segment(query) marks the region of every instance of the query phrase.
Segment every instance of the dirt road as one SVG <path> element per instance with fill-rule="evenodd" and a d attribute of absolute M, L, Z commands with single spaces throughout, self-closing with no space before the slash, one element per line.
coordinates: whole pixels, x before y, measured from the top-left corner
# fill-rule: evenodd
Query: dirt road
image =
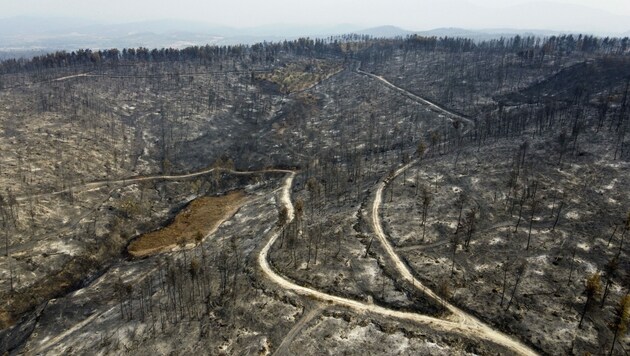
<path fill-rule="evenodd" d="M 283 288 L 300 295 L 306 296 L 335 305 L 347 307 L 361 313 L 373 313 L 406 320 L 429 326 L 434 329 L 443 331 L 460 333 L 467 336 L 487 340 L 504 346 L 519 354 L 526 355 L 537 355 L 534 351 L 516 340 L 504 334 L 494 330 L 446 302 L 414 278 L 406 267 L 394 252 L 382 233 L 382 228 L 378 224 L 378 230 L 381 234 L 379 239 L 384 239 L 384 246 L 389 246 L 391 253 L 390 257 L 398 261 L 397 267 L 403 276 L 413 282 L 430 296 L 437 300 L 458 317 L 459 321 L 450 321 L 419 314 L 392 310 L 379 306 L 332 295 L 299 285 L 276 273 L 270 266 L 268 262 L 269 251 L 279 236 L 281 231 L 274 232 L 268 242 L 261 250 L 258 257 L 258 262 L 265 276 Z M 281 192 L 280 203 L 287 208 L 288 216 L 287 223 L 293 219 L 294 208 L 290 198 L 292 183 L 296 173 L 292 172 L 286 178 Z M 383 189 L 385 183 L 380 183 L 372 212 L 378 213 Z M 408 165 L 395 172 L 398 174 L 410 166 Z M 379 224 L 381 220 L 376 220 Z"/>
<path fill-rule="evenodd" d="M 472 121 L 470 119 L 446 109 L 439 105 L 427 99 L 421 97 L 417 95 L 390 82 L 381 76 L 368 72 L 363 71 L 357 67 L 356 72 L 371 77 L 380 81 L 387 86 L 391 88 L 416 101 L 428 106 L 435 111 L 446 115 L 451 118 L 455 118 L 468 123 L 468 124 L 472 124 Z"/>
<path fill-rule="evenodd" d="M 279 237 L 280 231 L 275 231 L 261 250 L 258 256 L 258 263 L 264 275 L 279 286 L 300 295 L 307 296 L 331 304 L 347 307 L 361 313 L 373 313 L 395 318 L 402 319 L 425 325 L 433 329 L 448 332 L 460 333 L 469 337 L 486 340 L 503 346 L 519 354 L 528 355 L 537 354 L 524 344 L 513 338 L 493 329 L 444 300 L 414 277 L 410 271 L 393 249 L 382 229 L 379 213 L 384 188 L 389 180 L 379 183 L 371 211 L 374 232 L 403 279 L 407 281 L 449 310 L 455 318 L 451 320 L 446 320 L 420 314 L 387 309 L 377 305 L 332 295 L 299 285 L 276 273 L 270 266 L 268 262 L 269 251 Z M 174 180 L 194 177 L 210 173 L 220 168 L 213 168 L 193 173 L 177 175 L 158 175 L 89 183 L 79 186 L 55 192 L 39 194 L 34 196 L 57 195 L 72 190 L 94 188 L 116 184 L 127 184 L 155 180 Z M 293 219 L 294 209 L 291 199 L 291 189 L 296 172 L 278 169 L 247 172 L 220 169 L 233 174 L 282 173 L 288 174 L 284 182 L 279 199 L 280 204 L 286 207 L 288 215 L 287 223 Z M 394 85 L 379 76 L 357 70 L 358 72 L 375 78 L 413 99 L 417 100 L 450 117 L 472 124 L 471 120 L 449 111 L 433 103 Z M 416 162 L 412 162 L 396 171 L 390 179 L 394 178 Z M 76 326 L 80 326 L 91 321 L 91 317 Z M 35 196 L 18 197 L 18 200 L 24 200 Z M 65 337 L 68 333 L 63 333 L 59 337 Z"/>
<path fill-rule="evenodd" d="M 301 286 L 276 273 L 270 266 L 268 262 L 268 255 L 270 249 L 280 235 L 280 231 L 276 231 L 261 250 L 258 257 L 258 262 L 264 274 L 272 281 L 285 289 L 293 291 L 297 294 L 314 298 L 326 302 L 351 308 L 360 312 L 373 312 L 379 314 L 416 321 L 426 324 L 441 326 L 450 329 L 454 326 L 459 326 L 451 322 L 418 314 L 395 311 L 371 304 L 327 294 L 310 288 Z M 280 203 L 287 209 L 288 215 L 287 223 L 292 222 L 294 208 L 290 198 L 290 192 L 295 173 L 291 173 L 285 180 L 280 198 Z"/>
<path fill-rule="evenodd" d="M 157 175 L 142 177 L 133 177 L 114 180 L 99 181 L 87 183 L 52 192 L 29 195 L 17 196 L 16 201 L 22 201 L 34 198 L 40 198 L 53 196 L 71 192 L 76 192 L 80 190 L 94 189 L 119 184 L 130 184 L 147 181 L 162 180 L 176 180 L 196 177 L 208 174 L 218 170 L 224 172 L 236 175 L 247 175 L 269 173 L 291 173 L 294 171 L 279 169 L 272 169 L 252 171 L 238 171 L 222 168 L 212 168 L 186 174 L 174 175 Z"/>
<path fill-rule="evenodd" d="M 418 314 L 396 311 L 358 301 L 331 295 L 298 285 L 277 274 L 268 264 L 267 257 L 271 247 L 279 236 L 279 232 L 275 232 L 259 254 L 259 264 L 267 277 L 284 288 L 307 296 L 331 303 L 348 307 L 360 312 L 370 312 L 393 317 L 410 320 L 431 326 L 433 328 L 451 332 L 459 332 L 467 336 L 480 338 L 494 342 L 522 355 L 537 355 L 532 349 L 514 338 L 492 328 L 446 301 L 416 279 L 394 250 L 384 233 L 381 226 L 379 211 L 382 200 L 383 191 L 388 182 L 417 162 L 413 161 L 397 170 L 393 175 L 378 185 L 371 211 L 373 230 L 388 255 L 403 278 L 451 312 L 455 318 L 454 322 Z M 454 113 L 416 95 L 394 85 L 383 78 L 357 69 L 357 72 L 376 78 L 391 87 L 420 102 L 430 106 L 434 109 L 447 115 L 465 121 L 470 127 L 474 124 L 471 120 Z M 288 223 L 293 219 L 293 207 L 290 197 L 290 190 L 295 173 L 291 173 L 285 181 L 280 200 L 289 213 Z"/>
<path fill-rule="evenodd" d="M 429 288 L 423 285 L 422 282 L 416 279 L 394 250 L 391 244 L 383 232 L 379 212 L 380 206 L 382 202 L 383 191 L 387 184 L 397 176 L 417 162 L 412 162 L 399 169 L 390 177 L 378 185 L 371 211 L 372 219 L 372 226 L 375 234 L 398 271 L 404 280 L 408 282 L 424 293 L 430 298 L 436 301 L 450 311 L 456 318 L 455 324 L 459 326 L 462 330 L 475 330 L 468 336 L 475 336 L 495 342 L 523 355 L 536 355 L 534 351 L 524 344 L 512 337 L 493 329 L 484 323 L 451 304 L 439 296 Z"/>
<path fill-rule="evenodd" d="M 418 159 L 400 168 L 392 175 L 378 185 L 371 211 L 373 231 L 398 271 L 405 280 L 450 311 L 455 318 L 457 325 L 475 330 L 472 335 L 495 342 L 523 355 L 536 355 L 533 350 L 518 340 L 492 328 L 443 299 L 415 278 L 411 272 L 395 251 L 383 231 L 379 213 L 380 206 L 382 202 L 383 191 L 387 184 L 418 161 Z M 357 68 L 357 72 L 374 78 L 391 88 L 420 103 L 428 106 L 434 110 L 443 114 L 450 120 L 456 119 L 462 121 L 467 126 L 465 133 L 475 125 L 473 121 L 449 110 L 393 84 L 382 77 L 368 72 L 363 71 Z"/>
<path fill-rule="evenodd" d="M 279 169 L 273 169 L 250 171 L 238 171 L 221 168 L 212 168 L 192 173 L 177 175 L 159 175 L 143 177 L 133 177 L 124 179 L 92 182 L 75 186 L 61 190 L 52 192 L 21 196 L 16 196 L 16 202 L 25 201 L 35 198 L 43 198 L 62 194 L 70 191 L 77 192 L 82 190 L 102 188 L 114 185 L 126 185 L 144 181 L 161 180 L 176 180 L 190 178 L 208 174 L 214 171 L 218 170 L 236 175 L 247 175 L 269 173 L 291 173 L 294 171 Z M 13 255 L 31 251 L 40 243 L 50 238 L 59 236 L 60 231 L 58 230 L 47 234 L 36 237 L 25 243 L 13 245 L 7 248 L 7 254 Z M 79 217 L 76 221 L 65 229 L 74 229 L 80 222 L 93 214 L 108 200 L 114 189 L 112 189 L 107 195 L 106 199 L 84 214 Z"/>

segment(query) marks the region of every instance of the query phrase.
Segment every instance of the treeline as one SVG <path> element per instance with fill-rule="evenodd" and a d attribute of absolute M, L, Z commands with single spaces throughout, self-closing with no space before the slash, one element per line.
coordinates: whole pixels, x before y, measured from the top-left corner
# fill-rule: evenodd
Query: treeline
<path fill-rule="evenodd" d="M 524 60 L 541 62 L 548 56 L 560 57 L 577 53 L 601 55 L 627 55 L 630 51 L 630 37 L 616 38 L 608 37 L 602 38 L 589 35 L 566 35 L 546 37 L 527 36 L 523 37 L 518 35 L 508 38 L 503 37 L 479 42 L 469 38 L 453 37 L 428 37 L 413 35 L 405 38 L 373 40 L 371 44 L 356 54 L 358 59 L 370 62 L 378 62 L 390 58 L 396 51 L 411 52 L 417 51 L 434 52 L 461 53 L 467 52 L 489 54 L 516 54 Z"/>
<path fill-rule="evenodd" d="M 113 65 L 138 62 L 161 62 L 195 60 L 206 63 L 228 59 L 241 60 L 246 58 L 255 63 L 273 61 L 282 53 L 320 57 L 327 56 L 368 59 L 393 53 L 396 49 L 411 50 L 461 52 L 477 51 L 492 52 L 512 52 L 528 58 L 541 57 L 554 54 L 569 54 L 575 52 L 610 54 L 626 54 L 630 50 L 630 38 L 602 38 L 586 35 L 566 35 L 543 38 L 532 36 L 522 37 L 502 38 L 478 42 L 468 38 L 450 37 L 427 37 L 415 35 L 390 39 L 377 39 L 364 35 L 343 35 L 320 39 L 300 38 L 292 41 L 266 42 L 250 45 L 216 46 L 193 46 L 182 49 L 166 48 L 156 49 L 140 48 L 96 50 L 84 49 L 70 52 L 60 51 L 34 57 L 30 59 L 10 59 L 0 62 L 0 70 L 2 74 L 62 67 Z"/>
<path fill-rule="evenodd" d="M 255 63 L 274 61 L 280 53 L 286 53 L 300 55 L 318 55 L 322 56 L 341 53 L 344 39 L 340 38 L 318 39 L 301 38 L 293 41 L 273 42 L 265 42 L 252 45 L 213 46 L 209 45 L 201 46 L 193 46 L 182 49 L 166 48 L 156 49 L 140 48 L 98 50 L 82 49 L 70 52 L 60 51 L 34 57 L 30 59 L 11 59 L 0 62 L 0 73 L 4 74 L 53 68 L 58 68 L 78 66 L 92 66 L 129 64 L 140 62 L 152 62 L 199 61 L 203 63 L 210 63 L 227 59 L 240 60 L 247 59 Z M 355 39 L 354 36 L 347 39 Z"/>
<path fill-rule="evenodd" d="M 497 51 L 507 51 L 519 53 L 527 53 L 527 51 L 537 51 L 549 53 L 561 52 L 566 53 L 578 52 L 597 53 L 609 53 L 622 54 L 627 52 L 630 47 L 630 41 L 629 37 L 619 38 L 610 37 L 602 38 L 590 35 L 570 35 L 553 36 L 544 38 L 533 36 L 527 36 L 523 37 L 518 35 L 508 38 L 503 37 L 479 42 L 466 38 L 462 38 L 410 36 L 403 41 L 403 49 L 445 50 L 452 51 L 468 51 L 479 50 L 496 52 Z"/>

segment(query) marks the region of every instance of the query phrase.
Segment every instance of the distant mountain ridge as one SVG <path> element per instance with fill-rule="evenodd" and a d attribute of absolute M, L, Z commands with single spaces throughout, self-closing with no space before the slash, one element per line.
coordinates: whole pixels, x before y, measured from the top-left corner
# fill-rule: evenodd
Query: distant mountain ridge
<path fill-rule="evenodd" d="M 360 27 L 348 24 L 329 26 L 303 26 L 278 24 L 244 28 L 237 28 L 225 26 L 217 26 L 201 22 L 174 20 L 157 20 L 116 24 L 95 23 L 90 21 L 61 18 L 42 19 L 33 17 L 18 17 L 0 20 L 0 51 L 19 51 L 23 52 L 48 50 L 72 50 L 82 48 L 145 47 L 171 47 L 178 48 L 194 45 L 217 44 L 248 44 L 265 41 L 276 41 L 304 36 L 317 37 L 324 37 L 359 31 Z"/>
<path fill-rule="evenodd" d="M 383 37 L 392 37 L 405 36 L 414 34 L 413 31 L 406 30 L 396 26 L 388 25 L 380 26 L 361 30 L 356 32 L 358 34 L 367 35 L 378 38 Z"/>
<path fill-rule="evenodd" d="M 222 45 L 249 44 L 266 41 L 279 41 L 301 37 L 321 38 L 352 33 L 380 38 L 397 37 L 404 37 L 415 34 L 424 36 L 449 37 L 465 37 L 477 40 L 482 40 L 519 35 L 551 36 L 570 32 L 541 30 L 495 29 L 484 29 L 474 30 L 454 27 L 438 28 L 426 31 L 413 31 L 390 25 L 366 28 L 350 24 L 345 24 L 330 26 L 306 26 L 279 24 L 244 28 L 236 28 L 225 26 L 217 26 L 201 22 L 174 20 L 158 20 L 117 24 L 107 24 L 84 20 L 60 18 L 43 19 L 32 17 L 17 17 L 0 20 L 0 57 L 11 57 L 11 53 L 22 56 L 57 50 L 75 50 L 81 48 L 91 48 L 95 49 L 140 47 L 157 48 L 165 47 L 180 48 L 195 45 Z"/>
<path fill-rule="evenodd" d="M 460 37 L 469 38 L 480 41 L 485 40 L 496 39 L 502 37 L 512 37 L 517 35 L 524 36 L 533 36 L 544 37 L 561 35 L 566 34 L 580 34 L 580 32 L 525 29 L 483 29 L 475 30 L 460 28 L 438 28 L 426 31 L 411 31 L 394 26 L 382 26 L 368 29 L 355 32 L 358 34 L 366 34 L 375 37 L 405 37 L 411 35 L 415 35 L 431 37 Z M 619 36 L 630 34 L 630 32 L 628 32 Z"/>

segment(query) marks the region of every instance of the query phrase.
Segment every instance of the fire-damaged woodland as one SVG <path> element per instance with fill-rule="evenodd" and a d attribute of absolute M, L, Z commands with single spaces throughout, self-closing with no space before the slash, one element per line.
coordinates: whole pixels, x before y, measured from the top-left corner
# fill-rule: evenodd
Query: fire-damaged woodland
<path fill-rule="evenodd" d="M 630 39 L 567 35 L 542 38 L 518 36 L 480 42 L 462 38 L 410 37 L 387 39 L 352 35 L 252 45 L 58 52 L 33 58 L 0 61 L 0 354 L 191 354 L 489 354 L 627 354 L 630 350 L 627 330 L 630 319 L 630 171 Z"/>

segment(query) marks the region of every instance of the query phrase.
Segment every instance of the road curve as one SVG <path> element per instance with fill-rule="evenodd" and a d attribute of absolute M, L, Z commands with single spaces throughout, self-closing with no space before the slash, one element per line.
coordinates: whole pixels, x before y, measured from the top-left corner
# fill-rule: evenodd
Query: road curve
<path fill-rule="evenodd" d="M 379 183 L 375 196 L 371 211 L 373 229 L 376 236 L 381 243 L 387 254 L 393 262 L 396 268 L 404 280 L 408 282 L 447 309 L 456 317 L 456 324 L 462 327 L 466 326 L 474 331 L 474 335 L 497 343 L 506 347 L 520 354 L 527 355 L 536 355 L 536 352 L 518 340 L 492 328 L 479 320 L 446 301 L 415 278 L 407 266 L 400 258 L 394 250 L 391 244 L 383 232 L 379 212 L 384 189 L 388 183 L 418 161 L 412 161 L 412 162 L 400 168 L 391 176 Z"/>
<path fill-rule="evenodd" d="M 142 177 L 133 177 L 114 180 L 99 181 L 87 183 L 52 192 L 35 194 L 29 195 L 17 196 L 15 201 L 22 201 L 34 198 L 40 198 L 58 195 L 79 189 L 90 189 L 102 187 L 110 185 L 121 184 L 131 184 L 145 181 L 164 180 L 176 180 L 195 177 L 205 175 L 217 170 L 220 171 L 236 175 L 248 175 L 266 173 L 291 173 L 294 171 L 281 169 L 271 169 L 251 171 L 239 171 L 223 168 L 211 168 L 191 173 L 176 175 L 157 175 Z"/>
<path fill-rule="evenodd" d="M 189 178 L 208 174 L 216 170 L 230 173 L 236 175 L 247 175 L 267 173 L 291 173 L 294 171 L 281 169 L 271 169 L 251 171 L 238 171 L 222 168 L 213 168 L 187 174 L 175 175 L 159 175 L 143 177 L 133 177 L 124 179 L 92 182 L 78 185 L 61 190 L 52 192 L 29 195 L 17 196 L 15 201 L 26 201 L 30 199 L 48 197 L 57 195 L 72 191 L 99 188 L 110 185 L 121 184 L 125 185 L 144 181 L 161 180 L 175 180 Z M 10 254 L 14 254 L 33 249 L 35 244 L 47 240 L 48 238 L 58 236 L 59 230 L 52 233 L 45 234 L 46 237 L 42 238 L 22 244 L 9 246 L 8 250 Z M 71 227 L 75 227 L 78 223 L 92 214 L 103 204 L 101 202 L 97 207 L 82 215 L 78 219 Z M 112 190 L 107 196 L 111 195 Z"/>
<path fill-rule="evenodd" d="M 496 343 L 524 355 L 537 355 L 534 351 L 520 342 L 500 332 L 493 329 L 444 300 L 416 279 L 394 251 L 391 245 L 383 233 L 378 212 L 382 199 L 382 194 L 388 180 L 379 183 L 372 209 L 372 223 L 375 233 L 404 279 L 411 283 L 431 298 L 441 304 L 457 317 L 456 321 L 445 320 L 415 313 L 392 310 L 376 305 L 328 294 L 306 287 L 298 285 L 278 274 L 271 268 L 268 262 L 269 251 L 279 236 L 280 230 L 274 232 L 267 243 L 261 250 L 258 256 L 258 262 L 264 274 L 272 281 L 280 286 L 297 294 L 314 298 L 328 303 L 347 307 L 362 313 L 373 313 L 406 320 L 429 326 L 433 329 L 459 333 L 470 337 L 482 339 Z M 220 168 L 212 168 L 193 173 L 177 175 L 158 175 L 88 183 L 58 191 L 33 195 L 16 197 L 18 201 L 36 197 L 58 195 L 72 190 L 94 188 L 115 184 L 127 184 L 145 181 L 162 180 L 174 180 L 194 177 L 204 175 L 219 170 L 235 174 L 278 173 L 288 173 L 283 185 L 280 201 L 287 209 L 288 216 L 287 223 L 293 219 L 294 208 L 291 199 L 291 188 L 296 172 L 288 170 L 277 169 L 243 172 Z M 375 78 L 403 94 L 453 118 L 472 123 L 471 120 L 449 111 L 425 99 L 396 86 L 379 76 L 356 69 L 360 73 Z M 391 180 L 408 168 L 416 161 L 396 170 Z M 82 74 L 56 79 L 63 80 L 87 75 Z"/>
<path fill-rule="evenodd" d="M 311 297 L 326 302 L 351 308 L 360 312 L 371 312 L 383 315 L 400 318 L 431 325 L 446 330 L 451 331 L 462 326 L 453 322 L 414 313 L 402 312 L 388 309 L 375 305 L 332 295 L 299 285 L 289 280 L 275 272 L 270 266 L 268 262 L 268 257 L 269 251 L 279 236 L 281 231 L 279 230 L 274 232 L 269 240 L 261 250 L 258 256 L 258 262 L 264 274 L 272 281 L 285 289 L 290 290 L 300 295 Z M 280 201 L 282 205 L 286 207 L 288 214 L 287 224 L 293 220 L 293 215 L 294 208 L 290 198 L 290 191 L 295 174 L 293 171 L 285 180 L 281 193 Z M 462 330 L 468 328 L 464 325 Z"/>
<path fill-rule="evenodd" d="M 492 328 L 479 320 L 446 301 L 416 279 L 394 250 L 391 244 L 383 232 L 379 212 L 382 199 L 383 191 L 387 184 L 411 166 L 417 163 L 418 158 L 397 170 L 378 185 L 371 211 L 371 221 L 374 232 L 398 271 L 405 280 L 450 311 L 456 317 L 456 323 L 461 327 L 466 326 L 475 330 L 475 335 L 481 338 L 495 342 L 523 355 L 536 355 L 536 352 L 518 340 Z M 379 80 L 387 86 L 422 104 L 427 105 L 436 111 L 446 115 L 450 119 L 454 118 L 464 122 L 468 127 L 465 133 L 474 126 L 474 122 L 468 118 L 462 116 L 393 84 L 382 77 L 357 68 L 356 72 Z"/>
<path fill-rule="evenodd" d="M 296 284 L 275 272 L 268 263 L 268 257 L 269 251 L 279 236 L 281 231 L 277 230 L 271 236 L 258 255 L 258 263 L 262 271 L 267 278 L 281 287 L 300 295 L 317 299 L 335 305 L 347 307 L 361 313 L 373 313 L 423 324 L 437 330 L 459 333 L 474 338 L 484 339 L 505 346 L 518 353 L 525 355 L 537 355 L 533 351 L 512 338 L 491 329 L 462 312 L 458 315 L 465 316 L 464 321 L 455 322 L 415 313 L 392 310 L 376 305 L 346 298 L 335 296 Z M 292 171 L 285 179 L 281 193 L 280 203 L 287 208 L 288 216 L 287 223 L 292 222 L 294 209 L 291 199 L 291 191 L 292 183 L 296 173 Z M 382 182 L 379 191 L 381 197 L 383 184 Z M 432 293 L 429 289 L 425 287 L 428 291 Z"/>

